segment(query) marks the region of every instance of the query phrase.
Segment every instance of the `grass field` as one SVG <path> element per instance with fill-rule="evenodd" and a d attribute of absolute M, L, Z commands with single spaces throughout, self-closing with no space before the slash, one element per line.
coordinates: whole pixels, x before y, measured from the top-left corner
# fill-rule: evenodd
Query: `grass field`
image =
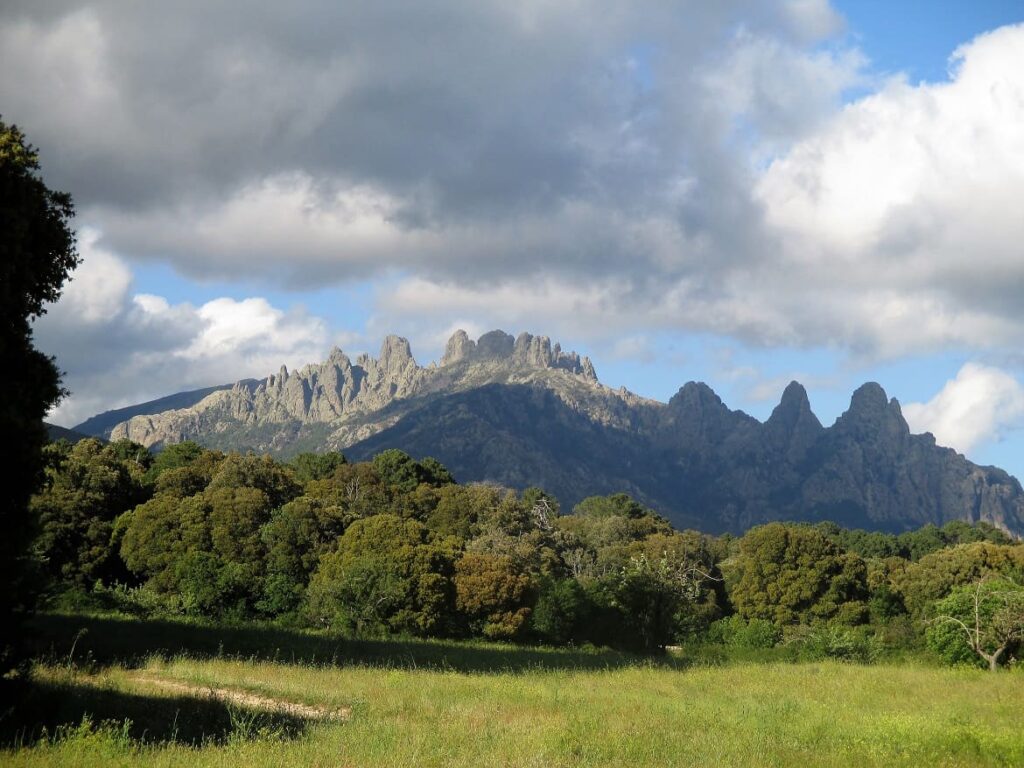
<path fill-rule="evenodd" d="M 2 765 L 188 766 L 528 766 L 783 765 L 817 766 L 1024 765 L 1024 678 L 1020 674 L 934 668 L 920 665 L 860 666 L 837 663 L 692 665 L 683 657 L 654 662 L 609 652 L 524 649 L 500 645 L 416 642 L 343 642 L 319 635 L 266 629 L 227 629 L 124 620 L 53 616 L 40 618 L 38 641 L 48 661 L 37 667 L 31 710 L 21 713 L 36 726 L 22 725 L 21 747 L 0 753 Z"/>

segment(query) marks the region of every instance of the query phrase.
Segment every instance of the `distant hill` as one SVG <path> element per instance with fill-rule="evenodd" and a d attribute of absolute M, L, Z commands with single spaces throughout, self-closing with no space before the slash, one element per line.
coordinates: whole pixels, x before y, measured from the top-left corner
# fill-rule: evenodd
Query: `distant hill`
<path fill-rule="evenodd" d="M 385 448 L 398 447 L 417 457 L 432 455 L 444 462 L 460 481 L 490 481 L 517 488 L 540 484 L 568 506 L 591 494 L 625 491 L 661 512 L 678 526 L 738 532 L 768 520 L 831 520 L 847 526 L 898 532 L 952 520 L 987 521 L 1017 536 L 1024 534 L 1024 493 L 1018 481 L 1000 469 L 977 466 L 951 449 L 938 446 L 931 434 L 912 435 L 897 403 L 876 383 L 865 384 L 853 394 L 849 409 L 828 428 L 812 414 L 804 387 L 791 382 L 767 422 L 728 408 L 706 384 L 689 382 L 667 404 L 601 385 L 591 362 L 541 337 L 492 331 L 474 342 L 461 330 L 451 338 L 441 362 L 418 366 L 405 339 L 389 336 L 376 359 L 363 355 L 354 362 L 336 348 L 324 362 L 235 385 L 191 392 L 96 417 L 85 424 L 108 424 L 114 414 L 131 415 L 107 431 L 113 439 L 126 437 L 154 447 L 189 439 L 221 449 L 266 451 L 285 456 L 305 450 L 343 450 L 353 459 L 367 458 Z M 158 410 L 176 396 L 188 406 Z"/>
<path fill-rule="evenodd" d="M 75 430 L 44 422 L 50 441 L 56 441 L 62 439 L 66 440 L 71 443 L 76 443 L 81 440 L 89 438 L 94 436 Z"/>
<path fill-rule="evenodd" d="M 138 415 L 155 414 L 170 410 L 188 408 L 198 403 L 214 392 L 231 388 L 234 384 L 225 384 L 177 393 L 139 404 L 104 412 L 92 417 L 73 427 L 74 431 L 97 437 L 109 437 L 112 428 L 118 424 Z"/>

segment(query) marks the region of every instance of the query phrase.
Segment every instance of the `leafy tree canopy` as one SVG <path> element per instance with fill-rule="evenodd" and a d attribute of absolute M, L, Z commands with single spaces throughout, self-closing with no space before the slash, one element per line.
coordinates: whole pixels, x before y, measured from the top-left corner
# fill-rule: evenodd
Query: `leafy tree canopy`
<path fill-rule="evenodd" d="M 45 303 L 57 301 L 68 277 L 79 261 L 70 221 L 74 214 L 70 195 L 49 189 L 41 178 L 38 154 L 19 129 L 0 120 L 0 370 L 5 371 L 0 386 L 0 434 L 4 436 L 0 459 L 5 471 L 5 488 L 0 504 L 0 583 L 5 587 L 0 592 L 0 677 L 21 662 L 19 620 L 34 605 L 35 582 L 29 550 L 36 524 L 28 509 L 30 496 L 39 488 L 43 468 L 42 449 L 48 439 L 42 419 L 61 397 L 60 376 L 54 361 L 33 347 L 30 321 L 45 312 Z"/>
<path fill-rule="evenodd" d="M 863 560 L 855 554 L 844 552 L 821 532 L 808 527 L 773 523 L 752 529 L 740 541 L 739 552 L 733 564 L 735 583 L 729 595 L 738 613 L 745 619 L 764 619 L 782 625 L 837 619 L 844 622 L 855 623 L 865 618 L 865 601 L 867 597 L 866 568 Z"/>

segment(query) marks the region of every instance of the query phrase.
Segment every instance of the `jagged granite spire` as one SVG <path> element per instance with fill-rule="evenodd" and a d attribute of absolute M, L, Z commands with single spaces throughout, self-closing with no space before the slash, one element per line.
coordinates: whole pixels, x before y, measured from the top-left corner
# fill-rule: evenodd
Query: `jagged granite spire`
<path fill-rule="evenodd" d="M 867 382 L 854 391 L 851 397 L 850 408 L 840 416 L 835 425 L 837 429 L 859 435 L 872 434 L 884 435 L 890 441 L 902 440 L 910 436 L 910 430 L 896 398 L 888 399 L 885 391 L 877 382 Z"/>
<path fill-rule="evenodd" d="M 581 358 L 576 352 L 564 352 L 559 343 L 553 343 L 548 336 L 536 336 L 524 331 L 514 338 L 503 330 L 493 330 L 482 335 L 475 343 L 464 330 L 458 329 L 448 340 L 440 365 L 446 367 L 464 363 L 486 361 L 506 363 L 512 368 L 561 369 L 580 376 L 587 381 L 597 383 L 597 375 L 592 363 L 588 357 Z"/>
<path fill-rule="evenodd" d="M 820 436 L 824 428 L 811 409 L 806 390 L 800 383 L 793 381 L 784 389 L 780 402 L 765 423 L 765 431 L 768 438 L 776 449 L 784 452 L 790 461 L 799 461 Z"/>
<path fill-rule="evenodd" d="M 235 427 L 255 431 L 273 424 L 330 425 L 331 430 L 351 416 L 375 412 L 405 398 L 430 395 L 445 388 L 478 386 L 493 381 L 525 382 L 552 371 L 563 370 L 587 386 L 598 386 L 592 364 L 575 353 L 565 353 L 546 337 L 522 333 L 517 340 L 502 330 L 490 331 L 474 342 L 460 329 L 449 340 L 440 367 L 420 368 L 413 356 L 408 339 L 393 334 L 384 338 L 377 358 L 362 353 L 354 363 L 335 345 L 324 361 L 290 372 L 283 364 L 278 373 L 261 380 L 246 380 L 186 408 L 132 418 L 113 427 L 110 435 L 125 436 L 146 445 L 156 445 L 188 439 L 200 439 L 212 429 L 230 434 Z M 377 426 L 362 426 L 353 434 L 366 436 Z M 252 446 L 256 451 L 268 448 L 261 443 Z M 284 434 L 279 441 L 295 439 Z"/>
<path fill-rule="evenodd" d="M 447 343 L 445 351 L 440 363 L 443 366 L 451 365 L 468 359 L 472 357 L 476 349 L 476 343 L 469 338 L 467 332 L 459 328 L 450 338 Z"/>

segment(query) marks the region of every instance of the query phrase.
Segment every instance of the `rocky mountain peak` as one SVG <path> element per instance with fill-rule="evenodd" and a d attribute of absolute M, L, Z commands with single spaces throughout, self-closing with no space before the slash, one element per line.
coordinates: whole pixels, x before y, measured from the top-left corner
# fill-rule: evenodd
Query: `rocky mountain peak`
<path fill-rule="evenodd" d="M 501 330 L 494 330 L 483 334 L 476 342 L 476 357 L 484 359 L 490 358 L 495 359 L 504 359 L 510 357 L 514 351 L 515 341 L 511 335 Z"/>
<path fill-rule="evenodd" d="M 851 402 L 848 413 L 860 416 L 877 415 L 883 413 L 888 406 L 888 398 L 884 389 L 877 382 L 866 382 L 854 391 L 851 397 Z"/>
<path fill-rule="evenodd" d="M 782 428 L 789 432 L 802 422 L 812 422 L 820 428 L 820 423 L 812 411 L 806 390 L 799 382 L 793 381 L 784 389 L 779 405 L 777 405 L 766 423 L 770 426 Z"/>
<path fill-rule="evenodd" d="M 793 381 L 785 388 L 780 401 L 765 424 L 766 432 L 776 445 L 782 446 L 791 460 L 798 460 L 820 435 L 824 428 L 811 409 L 806 390 L 800 383 Z"/>
<path fill-rule="evenodd" d="M 553 343 L 548 336 L 536 336 L 524 331 L 514 338 L 503 330 L 494 330 L 484 334 L 474 343 L 463 329 L 455 332 L 447 342 L 445 351 L 440 363 L 441 367 L 477 361 L 494 361 L 505 362 L 516 368 L 562 369 L 596 383 L 597 377 L 593 364 L 587 357 L 581 357 L 575 352 L 564 352 L 559 343 Z"/>
<path fill-rule="evenodd" d="M 794 411 L 801 412 L 810 410 L 810 405 L 808 396 L 805 388 L 798 382 L 793 379 L 786 387 L 783 392 L 780 402 L 780 406 L 788 411 Z"/>
<path fill-rule="evenodd" d="M 329 352 L 326 362 L 332 364 L 342 367 L 350 365 L 350 360 L 340 348 L 336 345 L 334 345 Z"/>
<path fill-rule="evenodd" d="M 596 382 L 598 379 L 595 369 L 589 357 L 583 356 L 581 364 L 581 372 L 583 376 L 589 380 Z"/>
<path fill-rule="evenodd" d="M 873 382 L 868 382 L 857 389 L 852 395 L 850 406 L 837 420 L 835 426 L 839 433 L 862 438 L 873 435 L 871 443 L 878 446 L 888 445 L 888 450 L 898 450 L 905 445 L 910 436 L 910 429 L 902 414 L 898 401 L 894 398 L 890 400 L 881 386 Z"/>
<path fill-rule="evenodd" d="M 415 368 L 416 364 L 411 352 L 410 344 L 407 339 L 394 335 L 389 335 L 383 340 L 378 359 L 378 365 L 385 372 L 389 374 L 399 374 L 405 371 L 410 365 Z"/>
<path fill-rule="evenodd" d="M 470 358 L 474 355 L 476 348 L 476 343 L 470 339 L 465 330 L 457 329 L 447 342 L 445 352 L 440 362 L 442 366 L 451 365 Z"/>
<path fill-rule="evenodd" d="M 684 444 L 691 447 L 720 441 L 735 428 L 743 417 L 741 413 L 731 411 L 708 385 L 702 382 L 689 381 L 669 400 L 668 407 L 673 435 Z"/>
<path fill-rule="evenodd" d="M 668 405 L 678 410 L 697 411 L 702 412 L 710 410 L 729 410 L 710 386 L 703 382 L 688 381 L 670 400 Z"/>
<path fill-rule="evenodd" d="M 529 365 L 536 367 L 551 367 L 554 360 L 550 339 L 546 336 L 535 336 L 523 331 L 516 339 L 513 348 L 513 359 L 514 363 Z"/>

